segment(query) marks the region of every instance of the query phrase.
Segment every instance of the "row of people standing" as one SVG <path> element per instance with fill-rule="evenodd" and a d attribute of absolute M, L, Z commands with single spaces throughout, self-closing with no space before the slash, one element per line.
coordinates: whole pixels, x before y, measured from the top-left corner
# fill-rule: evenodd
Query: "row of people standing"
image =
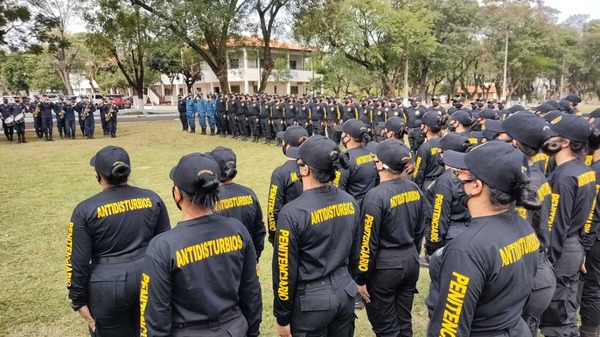
<path fill-rule="evenodd" d="M 15 131 L 18 137 L 18 143 L 26 143 L 25 132 L 25 113 L 32 113 L 35 132 L 38 138 L 48 141 L 54 141 L 53 133 L 54 123 L 56 121 L 57 130 L 61 139 L 76 139 L 76 125 L 79 125 L 83 137 L 93 139 L 95 129 L 94 112 L 99 110 L 101 125 L 105 136 L 116 137 L 118 108 L 111 99 L 105 100 L 101 105 L 96 105 L 87 98 L 77 103 L 73 102 L 69 99 L 59 98 L 59 102 L 51 102 L 47 96 L 42 96 L 41 100 L 37 98 L 29 104 L 25 104 L 20 98 L 15 103 L 9 104 L 6 98 L 0 105 L 0 112 L 2 119 L 4 133 L 8 141 L 13 141 Z"/>

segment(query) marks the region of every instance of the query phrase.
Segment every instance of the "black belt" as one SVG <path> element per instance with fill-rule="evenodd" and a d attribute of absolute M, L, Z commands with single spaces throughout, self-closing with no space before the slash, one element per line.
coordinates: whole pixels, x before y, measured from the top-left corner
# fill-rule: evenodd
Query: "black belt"
<path fill-rule="evenodd" d="M 126 263 L 130 262 L 135 261 L 144 257 L 146 250 L 147 246 L 139 248 L 132 252 L 125 254 L 117 256 L 111 257 L 98 257 L 92 258 L 92 264 L 113 264 Z"/>
<path fill-rule="evenodd" d="M 333 283 L 332 280 L 334 281 L 342 279 L 346 277 L 351 277 L 347 266 L 339 268 L 335 271 L 326 276 L 316 280 L 308 281 L 299 283 L 298 288 L 299 290 L 303 290 L 322 286 L 326 285 L 330 285 Z"/>
<path fill-rule="evenodd" d="M 223 313 L 216 319 L 196 322 L 182 323 L 174 323 L 172 326 L 173 329 L 179 329 L 192 328 L 199 329 L 206 328 L 210 328 L 218 326 L 229 320 L 231 315 L 239 310 L 237 306 L 235 306 L 229 309 L 228 309 Z"/>

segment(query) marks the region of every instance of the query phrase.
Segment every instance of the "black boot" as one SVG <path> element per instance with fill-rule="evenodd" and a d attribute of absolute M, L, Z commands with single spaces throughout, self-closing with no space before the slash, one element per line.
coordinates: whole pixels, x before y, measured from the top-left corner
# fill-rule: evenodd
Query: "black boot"
<path fill-rule="evenodd" d="M 589 328 L 581 326 L 580 329 L 580 336 L 583 337 L 599 337 L 600 335 L 600 329 L 598 328 Z"/>
<path fill-rule="evenodd" d="M 242 141 L 247 141 L 247 137 L 246 136 L 242 136 L 241 142 Z"/>
<path fill-rule="evenodd" d="M 221 132 L 221 137 L 224 138 L 226 138 L 226 134 L 224 131 L 222 134 Z"/>
<path fill-rule="evenodd" d="M 111 134 L 111 138 L 116 138 L 116 135 L 113 131 Z"/>
<path fill-rule="evenodd" d="M 22 142 L 22 138 L 20 133 L 17 133 L 18 138 L 18 142 L 16 143 L 21 143 Z"/>
<path fill-rule="evenodd" d="M 23 133 L 21 134 L 22 138 L 22 143 L 27 143 L 25 136 L 25 133 Z"/>
<path fill-rule="evenodd" d="M 214 129 L 210 129 L 210 136 L 215 136 L 215 130 Z"/>
<path fill-rule="evenodd" d="M 207 134 L 206 131 L 206 127 L 202 127 L 202 132 L 201 133 L 202 135 L 206 135 Z"/>
<path fill-rule="evenodd" d="M 195 128 L 192 128 L 191 131 L 191 133 L 195 133 Z"/>
<path fill-rule="evenodd" d="M 270 145 L 271 143 L 271 139 L 266 139 L 265 143 L 263 144 Z"/>

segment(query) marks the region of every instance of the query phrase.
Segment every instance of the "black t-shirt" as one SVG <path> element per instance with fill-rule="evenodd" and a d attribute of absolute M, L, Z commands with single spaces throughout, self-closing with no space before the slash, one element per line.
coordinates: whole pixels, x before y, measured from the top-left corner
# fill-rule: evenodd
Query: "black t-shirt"
<path fill-rule="evenodd" d="M 247 230 L 239 220 L 216 215 L 207 215 L 198 218 L 179 222 L 175 228 L 158 236 L 150 242 L 145 258 L 141 283 L 140 303 L 141 307 L 141 332 L 146 331 L 148 336 L 170 336 L 172 324 L 200 324 L 216 320 L 219 316 L 238 305 L 248 322 L 248 336 L 258 336 L 260 323 L 262 319 L 262 307 L 261 290 L 256 269 L 256 255 L 253 242 Z"/>
<path fill-rule="evenodd" d="M 413 174 L 414 181 L 422 190 L 426 190 L 430 186 L 425 186 L 423 185 L 425 181 L 431 181 L 437 179 L 445 170 L 445 168 L 441 157 L 438 151 L 440 144 L 440 138 L 432 138 L 424 143 L 419 147 L 415 161 L 415 168 Z"/>
<path fill-rule="evenodd" d="M 273 243 L 276 228 L 276 224 L 279 213 L 284 205 L 297 198 L 302 193 L 303 187 L 302 182 L 298 176 L 298 168 L 295 160 L 287 160 L 284 164 L 278 167 L 272 172 L 268 196 L 267 213 L 267 222 L 269 237 L 269 242 Z"/>
<path fill-rule="evenodd" d="M 378 178 L 378 174 L 374 164 L 371 152 L 363 146 L 347 150 L 350 157 L 349 168 L 347 169 L 341 169 L 338 173 L 339 178 L 336 178 L 334 185 L 351 194 L 360 204 L 360 201 L 369 190 L 376 186 Z"/>
<path fill-rule="evenodd" d="M 90 261 L 95 258 L 115 257 L 134 252 L 148 245 L 151 239 L 155 236 L 170 229 L 170 222 L 165 204 L 157 194 L 149 190 L 126 185 L 109 188 L 82 202 L 74 209 L 69 226 L 67 238 L 67 254 L 66 263 L 69 298 L 74 309 L 78 309 L 87 304 L 88 296 L 88 284 L 90 277 Z"/>
<path fill-rule="evenodd" d="M 531 226 L 514 211 L 507 211 L 500 214 L 472 219 L 470 226 L 444 248 L 441 254 L 440 270 L 437 275 L 432 274 L 433 282 L 437 287 L 431 296 L 439 296 L 436 302 L 427 300 L 426 303 L 434 303 L 427 336 L 434 337 L 447 335 L 466 336 L 477 333 L 498 334 L 517 325 L 521 319 L 522 311 L 532 289 L 538 261 L 539 242 Z"/>

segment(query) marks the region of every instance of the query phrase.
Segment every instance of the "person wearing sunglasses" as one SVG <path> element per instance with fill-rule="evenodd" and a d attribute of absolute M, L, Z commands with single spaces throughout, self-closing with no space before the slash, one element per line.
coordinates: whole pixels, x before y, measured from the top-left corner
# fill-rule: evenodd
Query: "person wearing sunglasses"
<path fill-rule="evenodd" d="M 521 207 L 517 207 L 517 212 L 532 225 L 540 243 L 538 266 L 533 289 L 524 309 L 523 318 L 528 325 L 533 336 L 538 336 L 538 330 L 542 314 L 549 305 L 556 288 L 556 279 L 551 265 L 547 258 L 547 251 L 550 246 L 550 235 L 548 223 L 552 200 L 552 192 L 546 178 L 539 165 L 534 164 L 533 159 L 541 150 L 545 153 L 550 154 L 556 153 L 560 148 L 557 135 L 551 130 L 543 119 L 529 112 L 521 111 L 512 115 L 502 122 L 502 128 L 507 136 L 512 139 L 511 143 L 527 157 L 530 177 L 537 190 L 542 206 L 541 210 L 527 210 Z"/>
<path fill-rule="evenodd" d="M 424 229 L 422 220 L 423 210 L 423 196 L 417 185 L 409 180 L 413 167 L 410 149 L 397 139 L 387 139 L 375 148 L 374 161 L 381 183 L 366 194 L 361 207 L 361 222 L 364 228 L 361 240 L 361 254 L 355 279 L 360 293 L 366 304 L 366 311 L 373 330 L 377 336 L 412 336 L 412 317 L 411 313 L 419 272 L 418 256 Z"/>
<path fill-rule="evenodd" d="M 314 135 L 297 148 L 288 148 L 286 155 L 297 159 L 298 171 L 303 183 L 303 193 L 297 198 L 284 206 L 278 217 L 273 254 L 273 290 L 274 298 L 273 309 L 276 320 L 276 334 L 283 337 L 300 336 L 353 336 L 354 304 L 358 289 L 351 275 L 357 268 L 360 251 L 359 209 L 353 197 L 332 184 L 339 166 L 347 166 L 347 159 L 332 140 L 320 135 Z"/>
<path fill-rule="evenodd" d="M 457 178 L 461 183 L 466 196 L 464 201 L 472 217 L 470 224 L 462 233 L 442 249 L 435 252 L 431 265 L 436 265 L 437 274 L 430 269 L 436 289 L 428 297 L 435 296 L 427 336 L 502 336 L 519 337 L 530 336 L 529 328 L 521 317 L 523 308 L 533 286 L 539 252 L 540 243 L 533 229 L 514 209 L 516 204 L 530 210 L 538 210 L 541 206 L 535 187 L 528 177 L 528 166 L 526 157 L 511 145 L 504 142 L 493 141 L 480 145 L 465 154 L 446 150 L 443 158 L 446 164 L 459 170 Z"/>
<path fill-rule="evenodd" d="M 419 148 L 416 155 L 415 163 L 415 167 L 413 175 L 414 182 L 424 191 L 428 189 L 431 184 L 444 172 L 444 167 L 438 152 L 441 132 L 446 126 L 449 117 L 435 110 L 427 111 L 418 122 L 425 136 L 426 140 Z"/>

